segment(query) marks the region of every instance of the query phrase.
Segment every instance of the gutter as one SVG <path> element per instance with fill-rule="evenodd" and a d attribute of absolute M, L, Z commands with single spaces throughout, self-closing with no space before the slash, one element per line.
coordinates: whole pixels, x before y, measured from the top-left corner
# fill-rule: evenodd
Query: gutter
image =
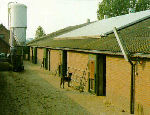
<path fill-rule="evenodd" d="M 125 45 L 123 40 L 120 38 L 119 37 L 117 32 L 117 28 L 115 26 L 113 30 L 116 37 L 117 41 L 124 56 L 125 60 L 129 62 L 131 65 L 131 80 L 130 95 L 130 114 L 134 114 L 135 100 L 135 67 L 136 63 L 133 63 L 131 59 L 131 56 L 128 52 Z"/>
<path fill-rule="evenodd" d="M 103 54 L 108 55 L 125 56 L 121 53 L 123 52 L 116 52 L 104 50 L 103 51 L 97 50 L 82 49 L 74 48 L 61 47 L 57 47 L 53 48 L 55 47 L 43 46 L 38 46 L 26 45 L 30 47 L 31 47 L 46 48 L 58 50 L 62 50 L 75 51 L 89 53 Z M 132 54 L 132 58 L 150 58 L 150 54 L 146 53 L 134 53 L 136 54 Z M 131 57 L 131 54 L 130 55 Z"/>

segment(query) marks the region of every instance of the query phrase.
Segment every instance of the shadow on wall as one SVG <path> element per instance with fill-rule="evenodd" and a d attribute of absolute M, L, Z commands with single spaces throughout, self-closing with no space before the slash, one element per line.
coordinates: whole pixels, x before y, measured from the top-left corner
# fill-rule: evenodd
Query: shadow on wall
<path fill-rule="evenodd" d="M 139 69 L 138 65 L 142 67 L 142 70 L 144 70 L 146 66 L 146 61 L 142 60 L 137 62 L 136 63 L 135 70 L 135 74 L 138 75 L 138 71 Z"/>
<path fill-rule="evenodd" d="M 146 65 L 146 61 L 142 61 L 142 63 L 140 63 L 142 66 L 143 71 Z"/>
<path fill-rule="evenodd" d="M 144 115 L 143 105 L 142 104 L 138 104 L 137 111 L 138 115 Z"/>

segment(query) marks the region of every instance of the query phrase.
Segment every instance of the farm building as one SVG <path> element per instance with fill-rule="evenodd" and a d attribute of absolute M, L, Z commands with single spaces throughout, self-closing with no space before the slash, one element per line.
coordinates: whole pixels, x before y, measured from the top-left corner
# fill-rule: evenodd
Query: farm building
<path fill-rule="evenodd" d="M 101 20 L 89 24 L 73 30 L 61 33 L 61 35 L 53 35 L 51 34 L 33 41 L 28 44 L 30 47 L 30 58 L 32 62 L 40 65 L 44 61 L 44 67 L 50 71 L 55 74 L 58 73 L 61 75 L 65 75 L 69 72 L 73 73 L 72 80 L 72 87 L 78 87 L 85 91 L 87 91 L 95 94 L 98 96 L 106 96 L 110 102 L 115 104 L 117 106 L 122 107 L 122 109 L 128 112 L 134 112 L 137 114 L 141 114 L 150 115 L 150 96 L 149 98 L 150 92 L 150 10 L 138 12 Z M 124 57 L 113 32 L 113 27 L 116 27 L 119 35 L 123 40 L 133 65 L 124 59 Z"/>
<path fill-rule="evenodd" d="M 6 29 L 5 26 L 4 27 L 1 23 L 0 26 L 0 53 L 8 53 L 9 51 L 9 30 Z"/>

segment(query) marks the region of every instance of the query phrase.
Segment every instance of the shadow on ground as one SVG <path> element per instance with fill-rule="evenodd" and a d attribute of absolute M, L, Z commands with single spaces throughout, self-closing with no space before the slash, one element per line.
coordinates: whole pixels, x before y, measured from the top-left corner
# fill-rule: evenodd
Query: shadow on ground
<path fill-rule="evenodd" d="M 40 76 L 38 72 L 31 67 L 30 66 L 23 72 L 18 72 L 6 71 L 0 72 L 0 115 L 91 115 L 88 111 L 72 100 L 65 95 L 59 90 L 46 81 L 42 78 Z"/>
<path fill-rule="evenodd" d="M 0 62 L 0 71 L 8 71 L 12 70 L 12 66 L 7 62 Z"/>
<path fill-rule="evenodd" d="M 13 96 L 12 91 L 11 92 L 12 88 L 14 91 L 14 86 L 12 85 L 11 84 L 5 74 L 2 73 L 4 72 L 0 72 L 0 115 L 16 115 L 18 113 L 16 108 L 16 104 L 17 104 L 14 100 L 12 96 Z"/>

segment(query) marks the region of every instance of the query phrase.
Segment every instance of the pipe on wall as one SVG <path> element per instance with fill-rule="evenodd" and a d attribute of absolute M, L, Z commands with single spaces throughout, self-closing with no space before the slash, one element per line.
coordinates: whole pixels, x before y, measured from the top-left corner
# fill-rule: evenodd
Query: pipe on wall
<path fill-rule="evenodd" d="M 133 114 L 134 114 L 135 100 L 135 65 L 137 64 L 133 63 L 130 59 L 129 62 L 131 65 L 131 81 L 130 94 L 130 113 Z"/>
<path fill-rule="evenodd" d="M 124 58 L 124 59 L 130 63 L 131 65 L 131 79 L 130 94 L 130 113 L 133 114 L 134 114 L 135 99 L 135 66 L 136 64 L 132 62 L 131 56 L 130 56 L 129 52 L 128 52 L 125 44 L 122 38 L 120 38 L 118 34 L 116 26 L 115 28 L 114 26 L 113 30 L 118 43 L 120 47 L 122 54 L 123 52 Z"/>

